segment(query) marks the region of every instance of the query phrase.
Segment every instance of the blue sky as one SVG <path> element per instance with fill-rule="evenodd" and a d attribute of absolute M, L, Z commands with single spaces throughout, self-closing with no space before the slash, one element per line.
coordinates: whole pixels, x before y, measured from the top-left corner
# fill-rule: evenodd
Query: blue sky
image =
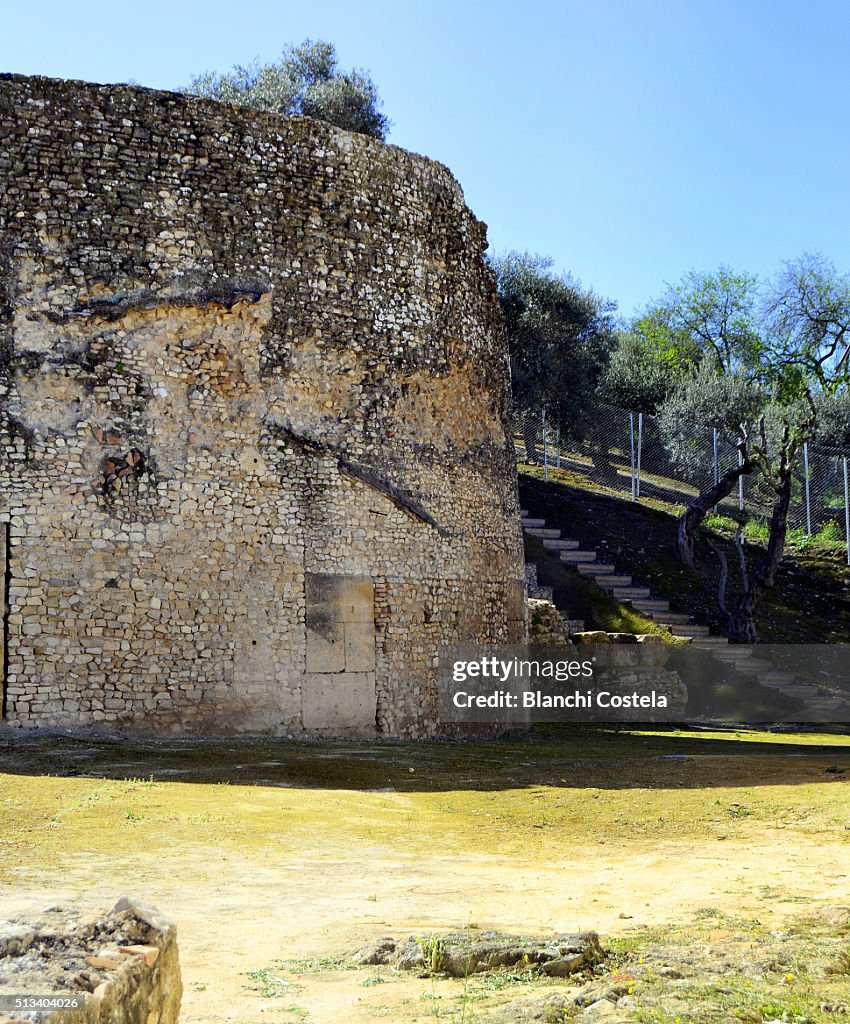
<path fill-rule="evenodd" d="M 836 0 L 714 0 L 710 3 L 663 0 L 532 0 L 526 3 L 464 0 L 418 3 L 258 0 L 242 5 L 214 0 L 132 0 L 124 5 L 98 0 L 34 0 L 5 10 L 0 31 L 0 70 L 108 82 L 132 79 L 150 87 L 175 88 L 200 71 L 278 57 L 282 44 L 320 37 L 336 43 L 342 67 L 359 66 L 371 72 L 393 125 L 389 141 L 447 163 L 457 177 L 475 214 L 488 223 L 492 250 L 524 249 L 553 257 L 557 270 L 570 271 L 631 314 L 690 269 L 709 270 L 722 264 L 768 276 L 805 251 L 819 251 L 850 272 L 850 59 L 850 4 Z"/>

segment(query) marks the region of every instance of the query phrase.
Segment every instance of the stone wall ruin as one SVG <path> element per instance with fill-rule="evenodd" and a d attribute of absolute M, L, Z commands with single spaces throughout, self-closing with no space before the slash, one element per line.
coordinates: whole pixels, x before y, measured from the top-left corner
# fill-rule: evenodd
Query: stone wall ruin
<path fill-rule="evenodd" d="M 128 728 L 153 731 L 424 735 L 435 733 L 434 658 L 444 641 L 521 642 L 524 630 L 523 559 L 509 421 L 509 372 L 492 279 L 481 257 L 486 235 L 446 167 L 382 143 L 304 118 L 284 118 L 172 93 L 0 75 L 0 514 L 3 580 L 3 719 L 11 725 Z"/>

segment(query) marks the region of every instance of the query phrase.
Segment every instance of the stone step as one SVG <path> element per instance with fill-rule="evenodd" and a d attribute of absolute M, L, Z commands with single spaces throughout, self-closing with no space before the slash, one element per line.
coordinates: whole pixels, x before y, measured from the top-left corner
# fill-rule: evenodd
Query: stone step
<path fill-rule="evenodd" d="M 821 712 L 833 712 L 847 707 L 840 698 L 819 698 L 816 700 L 807 701 L 804 711 Z"/>
<path fill-rule="evenodd" d="M 735 671 L 742 674 L 757 676 L 770 667 L 768 663 L 761 659 L 753 658 L 750 658 L 726 663 Z"/>
<path fill-rule="evenodd" d="M 791 673 L 778 670 L 766 672 L 760 675 L 759 680 L 760 684 L 771 687 L 775 687 L 790 686 L 795 684 L 796 676 Z"/>
<path fill-rule="evenodd" d="M 695 645 L 711 649 L 717 656 L 724 656 L 738 666 L 744 665 L 740 654 L 728 655 L 729 643 L 726 637 L 710 635 L 709 627 L 692 623 L 690 613 L 671 611 L 668 599 L 652 598 L 650 588 L 634 586 L 632 575 L 617 572 L 614 564 L 598 561 L 597 550 L 582 549 L 578 539 L 561 537 L 560 531 L 545 526 L 545 519 L 529 517 L 527 510 L 522 510 L 522 524 L 525 532 L 542 540 L 545 549 L 558 553 L 561 561 L 576 567 L 581 575 L 595 580 L 599 586 L 611 593 L 616 600 L 629 603 L 635 609 L 670 629 L 674 635 L 691 638 Z M 757 673 L 762 666 L 750 659 L 741 671 Z"/>
<path fill-rule="evenodd" d="M 525 509 L 521 509 L 520 511 L 520 515 L 523 520 L 529 516 L 529 511 Z"/>
<path fill-rule="evenodd" d="M 633 581 L 631 575 L 616 574 L 612 574 L 599 579 L 599 586 L 606 590 L 610 590 L 617 587 L 629 587 Z"/>
<path fill-rule="evenodd" d="M 609 563 L 583 562 L 575 566 L 581 575 L 594 578 L 597 577 L 603 577 L 612 575 L 615 571 L 615 566 Z"/>
<path fill-rule="evenodd" d="M 801 700 L 807 700 L 817 698 L 818 694 L 818 688 L 814 686 L 802 686 L 798 685 L 778 688 L 786 696 Z"/>
<path fill-rule="evenodd" d="M 740 660 L 744 658 L 752 657 L 751 651 L 742 648 L 738 645 L 730 645 L 728 651 L 718 653 L 717 657 L 722 660 L 729 661 L 733 661 Z"/>
<path fill-rule="evenodd" d="M 597 554 L 595 550 L 577 550 L 562 550 L 560 553 L 561 560 L 572 564 L 580 563 L 585 564 L 596 562 Z"/>
<path fill-rule="evenodd" d="M 669 601 L 665 599 L 653 599 L 647 598 L 633 600 L 631 603 L 634 608 L 642 612 L 666 612 L 670 610 Z M 686 616 L 683 621 L 688 621 L 691 616 Z M 675 621 L 673 620 L 664 620 L 667 621 Z"/>
<path fill-rule="evenodd" d="M 690 623 L 682 623 L 680 624 L 675 624 L 672 631 L 675 635 L 684 636 L 691 636 L 692 638 L 709 639 L 716 639 L 709 637 L 709 626 L 701 625 Z M 721 639 L 725 642 L 725 638 L 716 638 Z"/>
<path fill-rule="evenodd" d="M 658 610 L 647 613 L 651 619 L 660 625 L 672 627 L 689 624 L 690 616 L 686 613 L 672 612 L 668 610 Z"/>
<path fill-rule="evenodd" d="M 613 595 L 617 600 L 650 599 L 650 590 L 648 587 L 626 586 L 615 586 L 613 589 Z"/>
<path fill-rule="evenodd" d="M 802 713 L 809 712 L 816 714 L 838 712 L 850 718 L 850 706 L 840 698 L 834 697 L 829 697 L 825 698 L 820 696 L 806 697 L 799 698 L 796 693 L 789 693 L 785 696 L 801 699 L 804 705 L 802 712 L 798 711 L 794 715 Z"/>

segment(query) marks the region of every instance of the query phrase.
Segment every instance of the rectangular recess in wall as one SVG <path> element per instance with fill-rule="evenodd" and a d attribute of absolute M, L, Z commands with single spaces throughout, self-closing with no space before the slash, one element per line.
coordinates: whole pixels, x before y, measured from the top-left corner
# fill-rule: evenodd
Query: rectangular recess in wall
<path fill-rule="evenodd" d="M 373 585 L 370 577 L 307 573 L 305 581 L 306 611 L 306 672 L 302 689 L 302 716 L 305 729 L 351 729 L 374 728 L 376 711 L 375 669 L 376 649 Z"/>

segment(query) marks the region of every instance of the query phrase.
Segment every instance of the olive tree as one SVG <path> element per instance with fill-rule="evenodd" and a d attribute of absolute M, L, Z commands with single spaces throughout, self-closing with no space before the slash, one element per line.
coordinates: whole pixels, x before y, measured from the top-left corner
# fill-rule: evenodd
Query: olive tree
<path fill-rule="evenodd" d="M 245 105 L 285 115 L 303 115 L 326 121 L 343 128 L 382 139 L 386 137 L 390 123 L 381 111 L 381 103 L 374 81 L 362 70 L 343 71 L 339 68 L 335 47 L 330 42 L 306 40 L 298 45 L 284 47 L 280 61 L 262 65 L 256 60 L 248 65 L 236 65 L 228 72 L 206 72 L 193 78 L 181 91 L 226 102 Z"/>
<path fill-rule="evenodd" d="M 647 341 L 636 324 L 631 330 L 618 330 L 608 363 L 601 377 L 598 391 L 600 399 L 614 406 L 632 411 L 653 414 L 657 413 L 668 397 L 673 386 L 670 370 L 663 360 Z"/>
<path fill-rule="evenodd" d="M 662 408 L 661 417 L 674 449 L 681 424 L 719 425 L 736 434 L 740 461 L 688 504 L 680 520 L 677 545 L 680 558 L 686 566 L 695 567 L 695 535 L 707 512 L 733 490 L 741 476 L 756 473 L 773 494 L 767 550 L 751 569 L 746 564 L 740 529 L 736 538 L 741 583 L 735 605 L 726 604 L 728 569 L 725 554 L 714 546 L 722 565 L 718 601 L 733 639 L 752 642 L 757 638 L 754 620 L 756 608 L 774 581 L 784 550 L 793 474 L 803 444 L 817 435 L 822 411 L 827 410 L 840 422 L 848 376 L 848 349 L 850 345 L 850 282 L 821 257 L 808 255 L 786 264 L 782 272 L 758 292 L 756 279 L 723 269 L 715 275 L 690 275 L 648 313 L 647 337 L 679 373 L 678 383 Z"/>
<path fill-rule="evenodd" d="M 521 412 L 545 410 L 547 418 L 567 432 L 578 432 L 592 417 L 594 396 L 615 338 L 614 303 L 581 286 L 572 276 L 552 273 L 552 260 L 527 253 L 512 252 L 490 261 L 496 275 L 498 296 L 507 328 L 515 405 Z M 533 458 L 534 439 L 525 438 L 529 456 Z"/>

